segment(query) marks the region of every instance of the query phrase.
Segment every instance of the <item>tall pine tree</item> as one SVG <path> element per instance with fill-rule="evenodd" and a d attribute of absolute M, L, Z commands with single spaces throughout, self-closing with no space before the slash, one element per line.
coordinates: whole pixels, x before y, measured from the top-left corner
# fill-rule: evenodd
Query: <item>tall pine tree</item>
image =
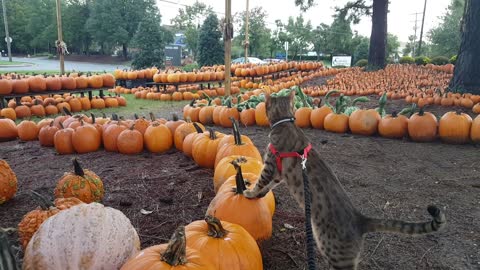
<path fill-rule="evenodd" d="M 224 48 L 221 42 L 222 33 L 220 31 L 219 22 L 217 16 L 214 14 L 210 14 L 206 19 L 203 24 L 200 30 L 199 38 L 198 55 L 199 53 L 198 62 L 200 66 L 209 66 L 217 64 L 220 64 L 224 62 Z"/>

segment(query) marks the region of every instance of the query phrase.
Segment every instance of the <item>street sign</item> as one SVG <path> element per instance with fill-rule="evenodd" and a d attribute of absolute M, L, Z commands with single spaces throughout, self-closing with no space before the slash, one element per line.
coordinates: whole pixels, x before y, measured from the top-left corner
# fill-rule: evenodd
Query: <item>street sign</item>
<path fill-rule="evenodd" d="M 10 42 L 10 44 L 13 40 L 11 37 L 10 38 L 9 36 L 7 41 L 7 37 L 5 37 L 5 42 Z"/>
<path fill-rule="evenodd" d="M 287 52 L 289 47 L 289 43 L 287 40 L 284 44 L 284 47 Z"/>

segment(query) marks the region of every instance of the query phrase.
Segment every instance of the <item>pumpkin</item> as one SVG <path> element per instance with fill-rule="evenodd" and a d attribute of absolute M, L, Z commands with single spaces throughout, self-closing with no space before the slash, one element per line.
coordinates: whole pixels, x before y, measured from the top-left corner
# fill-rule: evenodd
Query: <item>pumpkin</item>
<path fill-rule="evenodd" d="M 15 110 L 11 108 L 5 108 L 0 110 L 0 117 L 7 118 L 11 120 L 15 121 L 17 117 L 16 116 Z"/>
<path fill-rule="evenodd" d="M 468 114 L 457 112 L 450 111 L 444 114 L 441 118 L 439 122 L 438 131 L 439 136 L 441 140 L 447 143 L 458 144 L 463 144 L 468 142 L 470 138 L 470 131 L 472 122 L 472 118 Z"/>
<path fill-rule="evenodd" d="M 170 149 L 173 145 L 173 137 L 171 132 L 169 128 L 165 125 L 158 123 L 154 123 L 149 126 L 146 130 L 144 134 L 144 140 L 145 146 L 150 152 L 155 153 L 162 153 Z"/>
<path fill-rule="evenodd" d="M 378 126 L 378 122 L 382 119 L 379 113 L 373 109 L 368 110 L 357 110 L 352 113 L 349 118 L 349 127 L 352 133 L 362 135 L 369 136 L 373 135 L 377 132 Z"/>
<path fill-rule="evenodd" d="M 317 108 L 313 110 L 312 111 L 310 115 L 310 122 L 313 128 L 320 129 L 324 129 L 324 123 L 325 117 L 329 114 L 333 112 L 331 108 L 325 105 L 323 107 Z"/>
<path fill-rule="evenodd" d="M 27 247 L 25 253 L 23 269 L 27 270 L 40 269 L 60 270 L 71 269 L 93 270 L 98 269 L 119 269 L 131 257 L 138 252 L 140 245 L 139 237 L 128 218 L 121 211 L 96 203 L 80 204 L 62 211 L 46 220 L 34 235 Z M 59 250 L 69 256 L 58 256 Z"/>
<path fill-rule="evenodd" d="M 295 117 L 295 123 L 298 127 L 303 128 L 307 128 L 311 127 L 311 122 L 310 117 L 311 119 L 312 108 L 308 107 L 303 107 L 296 110 L 294 115 Z"/>
<path fill-rule="evenodd" d="M 0 142 L 5 141 L 13 140 L 17 138 L 18 136 L 18 129 L 13 120 L 7 118 L 3 119 L 0 118 Z"/>
<path fill-rule="evenodd" d="M 219 121 L 221 126 L 224 127 L 232 127 L 232 122 L 230 119 L 232 118 L 238 121 L 240 118 L 240 114 L 237 108 L 236 107 L 232 107 L 231 100 L 229 100 L 227 104 L 219 113 L 220 114 Z"/>
<path fill-rule="evenodd" d="M 207 105 L 207 106 L 202 107 L 199 112 L 199 117 L 198 115 L 199 122 L 205 125 L 212 125 L 213 123 L 213 112 L 215 107 Z"/>
<path fill-rule="evenodd" d="M 265 102 L 261 102 L 256 106 L 255 111 L 255 120 L 257 125 L 262 126 L 269 126 L 270 123 L 269 122 L 266 111 L 266 107 Z"/>
<path fill-rule="evenodd" d="M 144 118 L 146 117 L 139 118 L 137 114 L 134 114 L 135 120 L 134 122 L 135 126 L 135 130 L 139 131 L 143 136 L 146 130 L 150 125 L 150 123 L 149 121 Z"/>
<path fill-rule="evenodd" d="M 90 88 L 102 88 L 103 86 L 103 78 L 99 75 L 95 75 L 88 77 L 88 84 Z"/>
<path fill-rule="evenodd" d="M 196 131 L 196 129 L 190 119 L 187 119 L 187 122 L 184 123 L 179 125 L 175 130 L 174 135 L 174 143 L 176 148 L 181 151 L 183 150 L 183 142 L 185 138 L 187 135 Z M 198 123 L 196 124 L 203 130 L 204 130 L 204 126 L 202 124 Z"/>
<path fill-rule="evenodd" d="M 27 79 L 16 79 L 12 81 L 12 92 L 16 94 L 21 94 L 28 93 L 29 91 L 29 83 Z"/>
<path fill-rule="evenodd" d="M 235 180 L 235 185 L 228 185 L 224 184 L 219 190 L 207 209 L 207 215 L 215 216 L 217 218 L 221 220 L 237 224 L 241 226 L 250 233 L 253 238 L 258 241 L 270 238 L 272 234 L 272 213 L 265 197 L 260 199 L 249 199 L 243 196 L 243 192 L 247 189 L 240 166 L 236 166 L 237 174 L 234 176 Z M 252 175 L 248 176 L 252 178 L 259 176 Z"/>
<path fill-rule="evenodd" d="M 175 114 L 172 115 L 172 120 L 167 121 L 165 125 L 170 129 L 172 135 L 176 134 L 175 133 L 175 130 L 181 125 L 186 122 L 183 120 L 179 120 L 177 115 Z"/>
<path fill-rule="evenodd" d="M 53 126 L 54 121 L 50 121 L 50 124 L 45 126 L 40 129 L 38 136 L 39 141 L 41 146 L 51 147 L 54 146 L 54 137 L 55 133 L 59 130 L 59 128 L 55 126 Z"/>
<path fill-rule="evenodd" d="M 103 87 L 114 87 L 115 85 L 115 78 L 112 74 L 108 73 L 106 73 L 101 75 L 102 79 L 102 80 Z"/>
<path fill-rule="evenodd" d="M 11 270 L 18 270 L 20 269 L 16 261 L 16 258 L 12 249 L 12 247 L 8 240 L 7 233 L 6 235 L 6 230 L 0 228 L 0 254 L 3 254 L 0 258 L 0 269 Z"/>
<path fill-rule="evenodd" d="M 391 115 L 387 115 L 380 120 L 378 126 L 378 131 L 380 136 L 388 138 L 396 139 L 400 139 L 406 136 L 408 132 L 408 118 L 403 115 L 399 115 L 394 111 Z"/>
<path fill-rule="evenodd" d="M 225 270 L 234 269 L 263 270 L 261 253 L 256 242 L 248 232 L 242 227 L 236 224 L 220 220 L 212 216 L 207 216 L 204 220 L 194 221 L 185 227 L 187 247 L 190 247 L 199 251 L 201 256 L 210 259 L 214 266 L 212 269 L 223 269 Z"/>
<path fill-rule="evenodd" d="M 80 76 L 75 78 L 75 84 L 77 89 L 83 89 L 88 88 L 88 78 L 84 76 Z"/>
<path fill-rule="evenodd" d="M 183 153 L 187 156 L 191 158 L 192 158 L 193 146 L 195 140 L 198 136 L 202 135 L 204 131 L 198 124 L 194 122 L 193 125 L 195 128 L 195 132 L 188 134 L 183 141 L 182 148 Z"/>
<path fill-rule="evenodd" d="M 62 89 L 67 90 L 72 90 L 76 89 L 77 86 L 76 83 L 77 82 L 75 78 L 66 76 L 64 76 L 60 78 L 62 87 Z"/>
<path fill-rule="evenodd" d="M 46 90 L 47 88 L 46 82 L 44 77 L 40 75 L 36 75 L 38 76 L 32 76 L 28 78 L 29 90 L 33 92 L 42 92 Z"/>
<path fill-rule="evenodd" d="M 220 160 L 227 156 L 236 155 L 240 155 L 252 157 L 261 160 L 262 158 L 258 150 L 253 143 L 247 142 L 243 142 L 242 137 L 239 131 L 237 121 L 232 118 L 231 120 L 233 124 L 233 133 L 234 141 L 222 144 L 224 139 L 219 143 L 218 149 L 215 161 L 215 168 Z"/>
<path fill-rule="evenodd" d="M 18 133 L 18 137 L 23 141 L 30 141 L 37 140 L 39 131 L 39 129 L 35 122 L 27 120 L 23 120 L 17 127 Z"/>
<path fill-rule="evenodd" d="M 118 124 L 112 124 L 107 126 L 102 133 L 103 143 L 105 151 L 118 152 L 118 148 L 117 143 L 119 134 L 123 131 L 127 129 L 127 127 L 123 125 L 116 123 Z"/>
<path fill-rule="evenodd" d="M 216 125 L 220 125 L 220 121 L 221 111 L 223 110 L 224 106 L 216 106 L 213 111 L 212 116 L 213 123 Z"/>
<path fill-rule="evenodd" d="M 0 78 L 0 95 L 4 95 L 11 94 L 13 90 L 13 84 L 11 80 L 7 80 L 7 79 Z"/>
<path fill-rule="evenodd" d="M 54 135 L 54 146 L 58 154 L 73 154 L 75 151 L 72 141 L 72 135 L 74 131 L 72 128 L 64 128 L 62 123 L 60 121 L 59 124 L 61 128 L 61 129 L 57 131 Z"/>
<path fill-rule="evenodd" d="M 111 97 L 107 97 L 106 99 L 105 97 L 105 104 L 106 108 L 118 107 L 119 106 L 118 101 L 116 98 Z"/>
<path fill-rule="evenodd" d="M 256 124 L 255 115 L 255 109 L 249 107 L 248 103 L 247 102 L 246 108 L 240 112 L 240 123 L 241 123 L 245 126 L 252 126 Z"/>
<path fill-rule="evenodd" d="M 413 141 L 420 142 L 427 142 L 435 140 L 437 133 L 437 128 L 438 122 L 436 117 L 432 114 L 428 112 L 424 112 L 422 107 L 419 112 L 414 114 L 409 118 L 408 123 L 408 133 L 410 137 Z"/>
<path fill-rule="evenodd" d="M 48 77 L 45 79 L 46 83 L 47 90 L 52 91 L 58 91 L 62 89 L 62 86 L 60 78 L 55 76 L 50 76 L 52 77 Z"/>
<path fill-rule="evenodd" d="M 94 97 L 91 101 L 91 108 L 96 109 L 104 109 L 106 107 L 105 102 L 102 98 L 96 97 Z"/>
<path fill-rule="evenodd" d="M 60 198 L 56 199 L 53 203 L 48 200 L 37 192 L 32 191 L 33 198 L 37 201 L 40 206 L 24 215 L 21 221 L 18 225 L 18 232 L 23 249 L 25 250 L 30 240 L 34 234 L 42 224 L 45 220 L 61 211 L 69 208 L 75 205 L 83 203 L 82 201 L 74 197 L 68 198 Z"/>
<path fill-rule="evenodd" d="M 15 174 L 6 161 L 2 159 L 0 159 L 0 205 L 11 199 L 15 194 L 17 190 L 17 179 Z"/>
<path fill-rule="evenodd" d="M 214 187 L 214 191 L 217 192 L 220 187 L 227 179 L 236 174 L 236 170 L 234 166 L 231 166 L 232 161 L 234 161 L 241 166 L 244 173 L 251 173 L 256 175 L 260 175 L 263 169 L 263 162 L 259 159 L 254 158 L 245 156 L 236 155 L 232 155 L 222 159 L 215 168 L 214 173 L 213 181 Z"/>
<path fill-rule="evenodd" d="M 46 116 L 46 114 L 44 106 L 37 101 L 39 100 L 35 100 L 34 104 L 30 109 L 31 113 L 33 116 L 42 117 Z"/>
<path fill-rule="evenodd" d="M 83 170 L 81 166 L 76 158 L 73 158 L 74 172 L 65 173 L 62 177 L 58 182 L 54 191 L 56 198 L 66 198 L 75 197 L 86 203 L 97 202 L 101 201 L 104 195 L 104 191 L 103 184 L 100 178 L 93 172 L 89 170 Z"/>
<path fill-rule="evenodd" d="M 96 128 L 89 124 L 85 124 L 81 119 L 80 126 L 73 131 L 72 136 L 72 144 L 76 152 L 81 154 L 86 153 L 97 151 L 99 149 L 101 142 L 101 138 L 100 134 Z"/>
<path fill-rule="evenodd" d="M 200 252 L 187 246 L 184 226 L 179 226 L 176 230 L 167 244 L 158 245 L 149 247 L 143 250 L 124 264 L 120 270 L 143 270 L 147 269 L 162 270 L 211 270 L 216 269 L 210 260 L 206 256 L 202 256 Z"/>
<path fill-rule="evenodd" d="M 478 116 L 472 121 L 470 137 L 473 143 L 480 144 L 480 115 L 476 115 Z"/>
<path fill-rule="evenodd" d="M 215 161 L 218 145 L 220 141 L 223 136 L 224 135 L 220 133 L 216 133 L 213 129 L 209 129 L 208 131 L 198 135 L 194 141 L 192 147 L 192 156 L 194 160 L 199 166 L 207 168 L 214 168 Z M 185 142 L 184 145 L 185 148 Z"/>
<path fill-rule="evenodd" d="M 129 129 L 123 130 L 118 136 L 117 141 L 117 145 L 119 153 L 126 154 L 137 154 L 143 151 L 144 142 L 143 141 L 143 136 L 139 131 L 134 129 L 135 124 Z"/>
<path fill-rule="evenodd" d="M 472 109 L 472 112 L 476 114 L 480 114 L 480 102 L 476 104 L 475 104 Z"/>
<path fill-rule="evenodd" d="M 16 116 L 19 118 L 26 118 L 31 117 L 31 112 L 30 108 L 24 105 L 19 105 L 17 106 L 16 106 L 14 110 L 15 110 Z"/>

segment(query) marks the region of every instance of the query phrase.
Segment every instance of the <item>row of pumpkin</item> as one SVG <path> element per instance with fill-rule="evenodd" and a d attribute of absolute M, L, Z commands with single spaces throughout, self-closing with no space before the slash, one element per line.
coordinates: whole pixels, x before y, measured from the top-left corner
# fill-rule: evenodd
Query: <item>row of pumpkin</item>
<path fill-rule="evenodd" d="M 87 111 L 93 109 L 113 108 L 121 106 L 126 106 L 127 102 L 125 98 L 121 96 L 105 96 L 102 98 L 95 96 L 90 100 L 87 96 L 79 97 L 66 93 L 62 95 L 44 96 L 37 96 L 33 97 L 27 96 L 22 97 L 18 105 L 15 99 L 9 100 L 7 108 L 5 108 L 0 110 L 0 117 L 8 118 L 14 121 L 18 118 L 28 118 L 32 116 L 43 117 L 58 114 L 66 110 L 72 112 Z"/>
<path fill-rule="evenodd" d="M 468 114 L 452 111 L 445 114 L 438 120 L 436 116 L 429 112 L 425 112 L 423 108 L 417 109 L 416 104 L 397 113 L 387 114 L 384 108 L 387 101 L 385 92 L 379 100 L 379 107 L 375 109 L 360 109 L 356 104 L 368 101 L 367 97 L 360 97 L 352 100 L 349 96 L 339 95 L 335 106 L 331 105 L 329 99 L 331 95 L 338 95 L 340 91 L 331 91 L 326 95 L 324 106 L 312 106 L 307 101 L 296 108 L 295 115 L 295 124 L 302 128 L 308 128 L 323 129 L 330 132 L 345 133 L 349 131 L 353 134 L 371 136 L 378 134 L 383 137 L 395 139 L 400 139 L 408 136 L 414 142 L 426 142 L 433 141 L 438 138 L 447 143 L 465 144 L 469 142 L 480 143 L 480 115 L 474 119 Z M 198 121 L 206 125 L 219 125 L 225 127 L 231 127 L 229 117 L 239 120 L 245 126 L 257 125 L 262 126 L 268 126 L 269 122 L 267 117 L 263 93 L 259 96 L 251 96 L 246 99 L 239 97 L 239 99 L 225 105 L 214 104 L 206 99 L 193 102 L 183 108 L 184 118 L 189 118 L 193 121 Z M 301 98 L 307 98 L 300 89 L 296 87 L 297 96 L 304 96 Z"/>
<path fill-rule="evenodd" d="M 82 168 L 76 159 L 73 160 L 74 171 L 66 174 L 59 180 L 54 192 L 56 200 L 53 204 L 35 192 L 41 206 L 25 215 L 19 224 L 18 230 L 22 246 L 25 250 L 23 269 L 39 269 L 48 265 L 48 269 L 59 269 L 71 265 L 78 265 L 78 259 L 87 254 L 98 256 L 93 264 L 85 265 L 85 269 L 145 269 L 151 267 L 158 269 L 187 269 L 192 264 L 201 269 L 227 269 L 235 264 L 243 269 L 263 269 L 261 254 L 256 241 L 260 241 L 270 238 L 272 233 L 272 217 L 275 210 L 274 196 L 271 192 L 261 199 L 255 200 L 248 199 L 243 196 L 243 191 L 254 186 L 263 167 L 259 152 L 248 137 L 240 134 L 237 123 L 233 122 L 234 130 L 233 135 L 226 135 L 210 130 L 204 132 L 200 123 L 185 122 L 177 126 L 174 130 L 176 147 L 189 156 L 198 157 L 197 152 L 203 155 L 197 165 L 209 168 L 215 167 L 214 184 L 216 195 L 207 209 L 207 215 L 204 221 L 196 221 L 184 227 L 178 227 L 168 244 L 153 246 L 139 252 L 139 240 L 138 235 L 128 219 L 119 211 L 99 204 L 104 194 L 103 182 L 94 172 Z M 10 194 L 6 194 L 7 200 L 15 195 L 17 185 L 16 178 L 6 162 L 0 160 L 0 170 L 8 181 L 0 184 L 8 187 L 0 191 L 11 190 Z M 63 237 L 61 241 L 51 235 L 84 235 L 87 229 L 90 237 L 75 238 Z M 62 250 L 73 253 L 73 257 L 58 256 L 53 250 Z M 238 215 L 236 208 L 249 208 L 249 212 Z M 14 263 L 14 255 L 1 259 L 0 264 L 10 260 Z M 82 216 L 82 222 L 72 222 L 71 216 Z M 90 244 L 100 238 L 109 240 L 96 245 Z M 106 229 L 117 236 L 104 238 Z M 8 245 L 0 248 L 7 255 L 9 250 Z M 222 254 L 213 251 L 222 249 Z M 206 165 L 202 160 L 209 160 Z M 187 149 L 192 148 L 192 153 Z"/>
<path fill-rule="evenodd" d="M 20 75 L 12 73 L 12 74 L 2 75 L 0 82 L 0 95 L 33 93 L 39 93 L 47 91 L 51 91 L 70 90 L 92 88 L 97 89 L 111 87 L 115 87 L 115 79 L 113 75 L 109 73 L 88 76 L 77 73 L 71 73 L 68 75 L 53 75 L 49 76 L 41 75 Z"/>

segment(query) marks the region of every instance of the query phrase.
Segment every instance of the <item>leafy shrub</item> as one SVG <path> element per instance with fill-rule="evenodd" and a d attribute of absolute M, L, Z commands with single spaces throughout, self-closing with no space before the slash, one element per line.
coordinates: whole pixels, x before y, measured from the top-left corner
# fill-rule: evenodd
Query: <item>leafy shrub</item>
<path fill-rule="evenodd" d="M 433 58 L 432 57 L 431 63 L 435 65 L 444 65 L 449 63 L 449 59 L 446 57 L 442 56 L 438 56 Z"/>
<path fill-rule="evenodd" d="M 357 61 L 355 65 L 356 66 L 360 67 L 364 67 L 368 65 L 368 60 L 366 59 L 361 59 Z"/>
<path fill-rule="evenodd" d="M 399 61 L 401 65 L 402 64 L 411 64 L 415 63 L 415 59 L 412 57 L 408 56 L 405 56 L 401 57 Z"/>
<path fill-rule="evenodd" d="M 450 58 L 450 63 L 452 64 L 456 64 L 457 59 L 457 55 L 455 55 Z"/>
<path fill-rule="evenodd" d="M 194 63 L 190 64 L 188 64 L 182 67 L 182 69 L 186 72 L 191 72 L 195 69 L 199 69 L 199 68 L 198 64 Z"/>
<path fill-rule="evenodd" d="M 429 64 L 431 60 L 428 57 L 424 56 L 419 56 L 415 58 L 415 63 L 418 65 L 424 65 Z"/>

